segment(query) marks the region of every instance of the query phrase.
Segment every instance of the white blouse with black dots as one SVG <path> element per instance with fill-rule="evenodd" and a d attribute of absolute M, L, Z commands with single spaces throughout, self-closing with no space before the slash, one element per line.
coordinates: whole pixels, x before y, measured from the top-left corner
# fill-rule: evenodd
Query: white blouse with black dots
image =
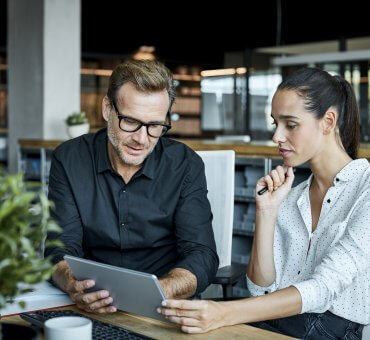
<path fill-rule="evenodd" d="M 302 313 L 310 312 L 319 313 L 329 310 L 333 313 L 349 320 L 363 324 L 370 324 L 370 163 L 365 159 L 358 159 L 350 162 L 335 176 L 334 180 L 325 197 L 316 229 L 312 232 L 312 223 L 309 196 L 309 189 L 312 177 L 292 189 L 280 208 L 276 224 L 274 239 L 274 258 L 276 274 L 276 281 L 268 287 L 262 287 L 255 284 L 247 277 L 248 288 L 253 296 L 261 295 L 294 285 L 302 295 Z"/>

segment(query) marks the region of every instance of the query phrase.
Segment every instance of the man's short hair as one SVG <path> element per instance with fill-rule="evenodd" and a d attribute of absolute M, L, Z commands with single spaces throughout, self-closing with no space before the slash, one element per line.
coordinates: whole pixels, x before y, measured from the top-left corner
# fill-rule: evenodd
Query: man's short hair
<path fill-rule="evenodd" d="M 175 100 L 176 94 L 171 71 L 163 64 L 157 61 L 139 60 L 128 60 L 119 65 L 114 69 L 109 81 L 109 85 L 107 93 L 110 102 L 112 103 L 117 101 L 116 95 L 121 86 L 129 82 L 133 84 L 138 91 L 146 93 L 158 92 L 160 91 L 167 90 L 170 102 L 169 111 Z"/>

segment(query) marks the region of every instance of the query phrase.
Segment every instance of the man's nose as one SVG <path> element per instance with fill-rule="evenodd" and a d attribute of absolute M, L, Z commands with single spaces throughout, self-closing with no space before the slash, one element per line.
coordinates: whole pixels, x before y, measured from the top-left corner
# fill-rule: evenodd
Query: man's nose
<path fill-rule="evenodd" d="M 145 144 L 147 140 L 148 136 L 147 131 L 147 127 L 143 125 L 141 128 L 133 133 L 133 138 L 137 143 L 141 144 Z"/>

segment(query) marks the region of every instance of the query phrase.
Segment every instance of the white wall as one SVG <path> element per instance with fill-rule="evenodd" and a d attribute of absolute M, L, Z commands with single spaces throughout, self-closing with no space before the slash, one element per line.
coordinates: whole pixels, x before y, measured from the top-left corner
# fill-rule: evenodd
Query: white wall
<path fill-rule="evenodd" d="M 9 170 L 12 172 L 16 171 L 16 153 L 18 139 L 24 138 L 53 139 L 63 139 L 67 138 L 64 118 L 73 111 L 80 110 L 80 15 L 80 0 L 8 0 L 8 98 L 8 158 Z"/>

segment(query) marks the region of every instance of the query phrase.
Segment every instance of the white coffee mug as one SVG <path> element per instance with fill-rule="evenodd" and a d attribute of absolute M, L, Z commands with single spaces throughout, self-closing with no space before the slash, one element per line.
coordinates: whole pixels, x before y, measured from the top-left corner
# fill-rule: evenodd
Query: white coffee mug
<path fill-rule="evenodd" d="M 67 340 L 65 339 L 92 340 L 92 324 L 91 320 L 81 317 L 67 316 L 65 317 L 58 317 L 47 320 L 44 324 L 45 336 L 47 340 Z"/>

